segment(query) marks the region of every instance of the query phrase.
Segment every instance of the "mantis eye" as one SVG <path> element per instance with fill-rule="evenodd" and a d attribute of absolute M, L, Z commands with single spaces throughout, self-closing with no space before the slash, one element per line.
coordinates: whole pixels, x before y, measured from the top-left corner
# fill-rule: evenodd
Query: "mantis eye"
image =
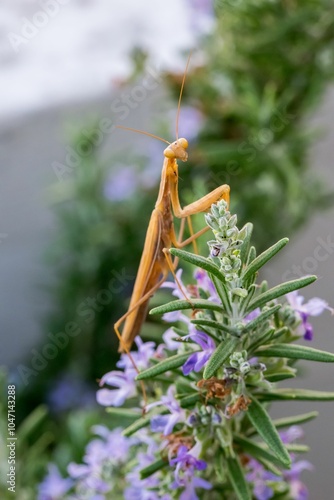
<path fill-rule="evenodd" d="M 185 149 L 189 148 L 188 147 L 188 141 L 184 138 L 180 138 L 178 141 L 179 145 Z"/>
<path fill-rule="evenodd" d="M 163 153 L 165 157 L 171 159 L 175 158 L 175 154 L 172 149 L 171 149 L 169 145 L 164 151 Z"/>

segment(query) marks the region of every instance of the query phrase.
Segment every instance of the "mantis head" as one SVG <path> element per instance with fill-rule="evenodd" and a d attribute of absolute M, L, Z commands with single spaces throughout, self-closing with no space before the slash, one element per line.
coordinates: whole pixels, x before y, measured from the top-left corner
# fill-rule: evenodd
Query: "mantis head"
<path fill-rule="evenodd" d="M 164 156 L 169 159 L 180 159 L 180 160 L 185 162 L 188 158 L 188 154 L 186 150 L 188 147 L 188 141 L 184 138 L 180 138 L 175 141 L 168 146 L 164 151 Z"/>

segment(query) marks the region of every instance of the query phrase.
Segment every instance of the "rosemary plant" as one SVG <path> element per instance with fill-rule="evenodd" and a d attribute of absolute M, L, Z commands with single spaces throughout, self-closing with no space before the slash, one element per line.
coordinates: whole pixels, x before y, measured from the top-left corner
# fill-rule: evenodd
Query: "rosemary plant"
<path fill-rule="evenodd" d="M 65 487 L 71 499 L 73 491 L 82 499 L 99 495 L 103 498 L 148 499 L 237 499 L 241 500 L 278 498 L 283 499 L 307 499 L 307 489 L 300 479 L 301 470 L 312 468 L 308 461 L 298 457 L 309 448 L 295 442 L 302 434 L 299 424 L 314 418 L 318 413 L 313 412 L 272 420 L 268 413 L 270 402 L 278 400 L 334 400 L 334 393 L 277 387 L 277 383 L 296 376 L 298 360 L 334 362 L 334 354 L 298 344 L 299 338 L 312 339 L 312 329 L 307 317 L 331 308 L 318 297 L 304 303 L 297 290 L 312 283 L 317 277 L 310 276 L 286 282 L 272 288 L 265 282 L 257 283 L 258 271 L 289 241 L 284 238 L 258 256 L 250 241 L 253 225 L 247 224 L 239 231 L 236 215 L 231 215 L 225 202 L 221 200 L 205 217 L 215 237 L 209 242 L 210 254 L 208 258 L 177 249 L 170 250 L 173 255 L 196 266 L 195 276 L 196 282 L 180 291 L 174 283 L 167 283 L 178 299 L 151 310 L 150 314 L 163 314 L 166 321 L 176 323 L 163 336 L 164 343 L 156 347 L 154 343 L 136 339 L 138 350 L 131 353 L 140 373 L 136 372 L 128 356 L 123 355 L 118 365 L 123 371 L 112 371 L 102 377 L 97 397 L 99 403 L 109 407 L 107 411 L 131 423 L 124 429 L 108 430 L 100 425 L 93 430 L 100 437 L 90 443 L 83 464 L 70 464 L 68 470 L 73 482 Z M 144 401 L 139 381 L 145 384 L 147 397 Z M 41 492 L 47 492 L 48 477 L 41 486 Z"/>

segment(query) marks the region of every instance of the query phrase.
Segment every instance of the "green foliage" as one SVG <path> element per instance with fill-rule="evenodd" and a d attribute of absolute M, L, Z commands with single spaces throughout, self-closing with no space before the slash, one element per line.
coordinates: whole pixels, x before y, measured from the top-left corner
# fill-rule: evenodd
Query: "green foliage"
<path fill-rule="evenodd" d="M 215 375 L 219 369 L 228 359 L 233 352 L 237 350 L 238 346 L 240 346 L 240 341 L 238 338 L 230 336 L 232 337 L 226 339 L 220 343 L 212 355 L 208 363 L 205 368 L 203 375 L 203 379 L 208 379 Z"/>
<path fill-rule="evenodd" d="M 333 393 L 300 389 L 277 388 L 274 383 L 297 374 L 296 361 L 303 360 L 334 363 L 334 354 L 294 343 L 298 339 L 297 330 L 301 321 L 284 301 L 283 295 L 311 284 L 316 277 L 308 277 L 281 284 L 269 290 L 266 283 L 256 284 L 258 272 L 288 242 L 284 238 L 256 258 L 252 247 L 248 246 L 248 253 L 242 251 L 247 232 L 236 227 L 236 217 L 230 214 L 225 201 L 221 201 L 211 207 L 211 213 L 205 217 L 213 232 L 215 240 L 210 241 L 211 255 L 206 261 L 185 251 L 172 249 L 172 254 L 199 267 L 215 278 L 216 296 L 209 295 L 206 290 L 207 299 L 198 299 L 200 287 L 189 300 L 176 300 L 155 308 L 150 312 L 156 314 L 194 309 L 192 322 L 199 332 L 204 332 L 217 342 L 203 370 L 194 368 L 189 376 L 179 369 L 183 364 L 183 371 L 191 356 L 195 356 L 199 353 L 197 344 L 191 342 L 194 330 L 188 338 L 188 342 L 182 342 L 181 336 L 178 354 L 169 356 L 140 373 L 136 378 L 147 382 L 149 391 L 161 391 L 168 386 L 168 380 L 182 391 L 174 396 L 180 400 L 180 407 L 190 410 L 197 416 L 204 412 L 203 428 L 184 424 L 176 426 L 176 435 L 187 436 L 188 432 L 195 432 L 196 440 L 201 442 L 203 458 L 207 459 L 206 451 L 212 448 L 214 456 L 219 457 L 219 467 L 226 471 L 225 480 L 216 488 L 228 498 L 231 487 L 239 500 L 246 500 L 251 498 L 245 475 L 244 456 L 252 457 L 267 470 L 279 477 L 291 466 L 291 453 L 301 453 L 308 450 L 307 445 L 285 444 L 280 436 L 278 429 L 310 420 L 316 416 L 316 411 L 273 421 L 268 412 L 268 402 L 275 400 L 308 400 L 321 401 L 334 399 Z M 163 459 L 142 470 L 143 479 L 158 471 L 165 475 L 166 463 Z M 128 436 L 144 426 L 149 426 L 149 414 L 126 429 L 124 434 Z M 215 411 L 224 416 L 215 429 L 211 422 L 209 437 L 205 433 L 205 426 L 210 420 L 209 415 Z M 216 298 L 221 296 L 221 286 L 224 286 L 223 301 L 229 304 L 223 307 Z M 203 476 L 215 484 L 220 471 L 216 470 L 216 476 Z M 281 486 L 287 493 L 288 485 L 282 480 Z M 251 361 L 255 355 L 257 360 L 255 365 Z M 186 398 L 182 397 L 183 392 L 189 392 Z M 166 379 L 158 378 L 164 372 Z M 248 317 L 249 313 L 255 314 L 254 318 Z"/>
<path fill-rule="evenodd" d="M 153 378 L 170 370 L 176 369 L 182 366 L 189 356 L 188 353 L 172 356 L 165 360 L 144 371 L 137 375 L 136 380 L 143 380 L 149 378 Z"/>
<path fill-rule="evenodd" d="M 238 500 L 251 500 L 251 496 L 247 482 L 245 476 L 244 478 L 243 470 L 237 457 L 229 457 L 226 461 L 228 475 L 229 475 L 232 485 Z"/>
<path fill-rule="evenodd" d="M 247 414 L 251 423 L 258 433 L 262 438 L 269 448 L 276 456 L 284 467 L 289 468 L 291 463 L 291 459 L 287 450 L 281 440 L 277 431 L 263 405 L 260 404 L 255 397 L 253 397 L 249 406 Z"/>
<path fill-rule="evenodd" d="M 296 0 L 292 1 L 268 0 L 214 0 L 218 22 L 216 29 L 205 41 L 203 65 L 190 70 L 185 89 L 185 99 L 204 114 L 204 124 L 200 134 L 190 149 L 189 168 L 193 175 L 205 178 L 209 190 L 224 182 L 230 185 L 233 208 L 242 224 L 251 219 L 256 228 L 255 240 L 257 248 L 261 249 L 284 235 L 290 235 L 315 211 L 333 202 L 333 194 L 326 191 L 316 178 L 316 165 L 309 165 L 308 151 L 317 134 L 306 126 L 305 119 L 320 101 L 327 83 L 333 79 L 334 43 L 334 24 L 331 0 Z M 179 92 L 179 80 L 172 75 L 169 80 L 176 98 Z"/>
<path fill-rule="evenodd" d="M 164 343 L 155 348 L 151 342 L 137 341 L 138 351 L 130 353 L 130 359 L 138 362 L 137 371 L 124 353 L 122 360 L 123 371 L 112 371 L 105 379 L 104 385 L 114 388 L 103 387 L 98 394 L 99 401 L 118 406 L 127 402 L 123 409 L 109 408 L 108 415 L 121 421 L 123 431 L 117 430 L 114 439 L 136 438 L 132 443 L 119 441 L 118 447 L 131 446 L 119 460 L 111 458 L 108 439 L 108 453 L 104 457 L 102 440 L 87 448 L 84 460 L 90 464 L 90 452 L 96 460 L 96 445 L 102 453 L 101 463 L 93 467 L 85 466 L 87 477 L 79 478 L 68 490 L 65 499 L 87 487 L 89 475 L 103 478 L 108 497 L 112 494 L 118 497 L 129 485 L 126 480 L 117 484 L 117 495 L 114 489 L 115 477 L 132 478 L 134 490 L 140 488 L 173 498 L 179 498 L 182 490 L 189 486 L 200 489 L 199 499 L 219 498 L 249 500 L 255 495 L 260 482 L 273 493 L 272 497 L 293 498 L 291 478 L 295 476 L 298 465 L 296 454 L 308 452 L 307 445 L 293 443 L 278 430 L 310 420 L 316 416 L 315 412 L 273 420 L 270 415 L 270 400 L 334 400 L 334 393 L 300 389 L 277 388 L 276 382 L 298 375 L 298 360 L 334 363 L 334 354 L 294 343 L 303 335 L 309 334 L 311 326 L 307 322 L 307 307 L 300 313 L 296 296 L 282 296 L 312 283 L 316 277 L 307 277 L 281 284 L 271 290 L 266 282 L 257 283 L 258 271 L 286 245 L 284 240 L 264 251 L 258 259 L 249 239 L 250 226 L 238 230 L 236 216 L 230 213 L 224 200 L 213 205 L 205 217 L 215 239 L 209 241 L 210 255 L 206 260 L 177 249 L 177 256 L 197 267 L 196 284 L 184 289 L 188 295 L 187 300 L 175 300 L 153 310 L 155 314 L 173 312 L 173 318 L 184 324 L 183 328 L 175 327 L 176 338 L 166 338 Z M 106 429 L 97 432 L 105 436 Z M 92 484 L 89 496 L 95 492 Z"/>

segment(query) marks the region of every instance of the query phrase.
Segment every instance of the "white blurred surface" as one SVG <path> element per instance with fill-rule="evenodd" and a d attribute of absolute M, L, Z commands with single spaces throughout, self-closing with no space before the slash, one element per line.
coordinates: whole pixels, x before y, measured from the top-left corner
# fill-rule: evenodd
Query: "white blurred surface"
<path fill-rule="evenodd" d="M 63 103 L 109 93 L 113 79 L 121 78 L 127 75 L 129 70 L 128 55 L 135 45 L 149 49 L 152 57 L 152 63 L 158 67 L 168 66 L 172 67 L 181 63 L 180 50 L 189 50 L 195 42 L 194 20 L 187 1 L 171 0 L 167 2 L 150 0 L 13 0 L 0 3 L 0 94 L 1 98 L 0 115 L 0 122 L 11 117 Z M 52 5 L 54 12 L 50 15 Z"/>

